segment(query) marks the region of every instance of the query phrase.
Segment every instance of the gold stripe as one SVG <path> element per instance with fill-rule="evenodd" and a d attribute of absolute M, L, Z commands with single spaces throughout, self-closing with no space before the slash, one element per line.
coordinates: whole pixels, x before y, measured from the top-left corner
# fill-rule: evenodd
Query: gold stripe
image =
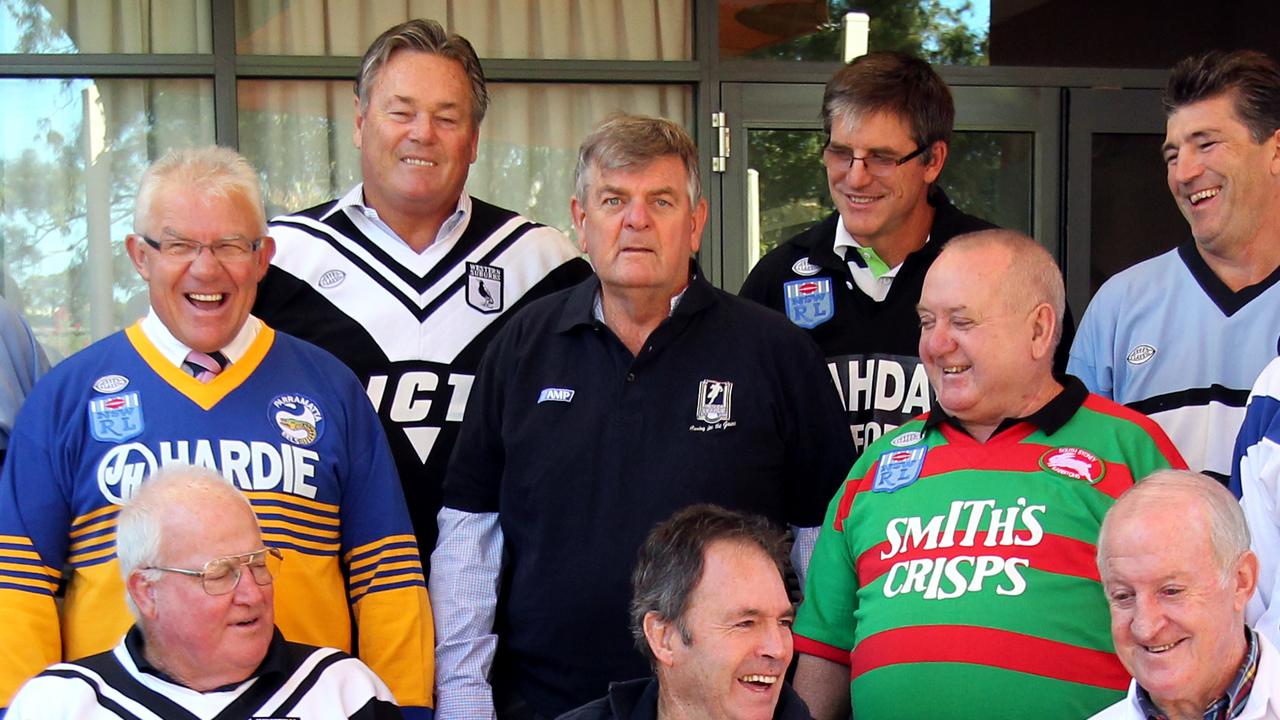
<path fill-rule="evenodd" d="M 353 585 L 373 577 L 382 572 L 387 571 L 387 572 L 409 568 L 418 570 L 417 577 L 422 577 L 422 569 L 421 562 L 416 559 L 407 559 L 403 561 L 384 563 L 368 570 L 357 573 L 352 573 L 349 582 Z M 410 575 L 399 574 L 394 577 L 401 578 L 413 577 Z"/>
<path fill-rule="evenodd" d="M 44 590 L 51 593 L 57 590 L 57 582 L 44 581 L 37 579 L 16 577 L 4 576 L 0 576 L 0 580 L 7 583 Z"/>
<path fill-rule="evenodd" d="M 115 528 L 116 518 L 112 517 L 78 528 L 72 531 L 68 536 L 72 539 L 104 529 Z"/>
<path fill-rule="evenodd" d="M 0 535 L 0 543 L 7 543 L 25 546 L 28 547 L 33 547 L 33 545 L 29 538 L 23 536 L 5 535 Z"/>
<path fill-rule="evenodd" d="M 36 566 L 25 564 L 6 562 L 0 562 L 0 571 L 9 570 L 19 572 L 30 572 L 39 573 L 47 576 L 56 581 L 60 579 L 61 573 L 55 569 L 42 565 Z"/>
<path fill-rule="evenodd" d="M 69 554 L 68 561 L 73 564 L 81 564 L 108 556 L 113 555 L 115 551 L 115 546 L 113 542 L 110 547 L 105 548 L 81 554 Z"/>
<path fill-rule="evenodd" d="M 335 541 L 339 539 L 339 530 L 320 530 L 282 520 L 270 519 L 260 519 L 259 523 L 264 532 L 269 528 L 279 530 L 288 530 L 305 534 L 320 538 L 327 538 Z"/>
<path fill-rule="evenodd" d="M 263 531 L 264 540 L 270 545 L 274 541 L 284 544 L 290 544 L 313 549 L 323 551 L 327 554 L 336 555 L 340 548 L 340 543 L 329 543 L 315 542 L 284 535 L 277 532 Z M 292 552 L 286 548 L 282 550 L 287 553 Z"/>
<path fill-rule="evenodd" d="M 258 499 L 279 501 L 328 513 L 338 513 L 339 505 L 324 503 L 289 494 L 267 491 L 253 491 L 247 490 L 243 492 L 252 500 Z M 332 518 L 335 523 L 337 518 Z"/>
<path fill-rule="evenodd" d="M 108 514 L 115 514 L 119 512 L 120 507 L 109 503 L 108 505 L 78 517 L 73 520 L 72 525 L 74 527 L 87 523 L 104 516 Z"/>
<path fill-rule="evenodd" d="M 405 534 L 403 535 L 395 535 L 386 537 L 353 549 L 347 553 L 343 560 L 350 564 L 353 556 L 364 554 L 390 544 L 396 543 L 411 542 L 416 550 L 416 539 L 414 535 Z"/>
<path fill-rule="evenodd" d="M 110 533 L 105 535 L 81 540 L 71 544 L 68 550 L 69 554 L 80 551 L 87 547 L 91 547 L 100 543 L 107 542 L 114 544 L 116 535 L 115 533 Z"/>

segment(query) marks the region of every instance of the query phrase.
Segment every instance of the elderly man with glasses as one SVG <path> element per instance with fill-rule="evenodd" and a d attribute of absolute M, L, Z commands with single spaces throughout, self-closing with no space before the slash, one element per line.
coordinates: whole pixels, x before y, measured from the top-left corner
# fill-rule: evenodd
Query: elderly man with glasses
<path fill-rule="evenodd" d="M 55 665 L 28 683 L 15 699 L 6 717 L 51 719 L 236 717 L 365 718 L 372 720 L 402 717 L 389 690 L 363 663 L 340 651 L 288 642 L 274 626 L 273 579 L 282 558 L 281 550 L 264 546 L 258 522 L 247 499 L 215 472 L 183 464 L 158 471 L 118 514 L 116 551 L 135 623 L 116 648 L 75 662 Z"/>
<path fill-rule="evenodd" d="M 292 640 L 354 652 L 388 682 L 410 718 L 431 708 L 433 627 L 419 554 L 387 441 L 360 383 L 346 367 L 325 351 L 274 330 L 250 314 L 259 280 L 267 270 L 275 245 L 267 234 L 255 170 L 232 150 L 211 147 L 170 153 L 144 173 L 135 207 L 134 233 L 125 240 L 129 257 L 148 287 L 151 309 L 145 319 L 62 362 L 37 385 L 16 422 L 0 484 L 0 609 L 11 624 L 0 644 L 0 705 L 22 682 L 53 662 L 80 658 L 110 649 L 129 626 L 115 548 L 117 511 L 160 466 L 187 462 L 217 471 L 246 495 L 261 519 L 266 540 L 288 558 L 276 580 L 280 629 Z M 66 596 L 59 611 L 53 598 L 61 582 Z"/>

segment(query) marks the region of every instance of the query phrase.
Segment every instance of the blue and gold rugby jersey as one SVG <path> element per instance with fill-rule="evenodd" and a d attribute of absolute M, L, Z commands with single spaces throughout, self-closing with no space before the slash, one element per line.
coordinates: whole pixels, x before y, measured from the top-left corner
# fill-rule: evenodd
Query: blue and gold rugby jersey
<path fill-rule="evenodd" d="M 136 325 L 95 344 L 61 363 L 35 388 L 17 420 L 0 483 L 0 612 L 10 629 L 0 641 L 0 697 L 6 705 L 21 683 L 55 661 L 82 658 L 114 647 L 131 624 L 115 553 L 115 521 L 119 508 L 156 467 L 179 461 L 214 468 L 247 494 L 258 516 L 265 542 L 286 554 L 275 582 L 276 622 L 288 640 L 350 651 L 358 628 L 358 656 L 386 681 L 410 717 L 432 706 L 433 626 L 419 554 L 395 468 L 380 423 L 355 376 L 332 355 L 264 325 L 243 358 L 205 385 L 165 360 Z M 54 592 L 64 571 L 69 579 L 61 609 L 55 606 Z"/>

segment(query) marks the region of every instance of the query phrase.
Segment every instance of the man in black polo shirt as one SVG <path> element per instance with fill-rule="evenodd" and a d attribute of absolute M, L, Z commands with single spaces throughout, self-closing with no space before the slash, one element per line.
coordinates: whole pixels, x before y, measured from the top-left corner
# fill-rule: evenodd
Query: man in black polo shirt
<path fill-rule="evenodd" d="M 482 362 L 446 480 L 430 583 L 443 595 L 436 598 L 438 718 L 552 717 L 604 694 L 609 682 L 649 675 L 628 631 L 629 571 L 648 529 L 683 506 L 708 501 L 798 528 L 797 567 L 803 570 L 825 504 L 851 465 L 853 450 L 835 389 L 824 371 L 820 349 L 784 317 L 712 288 L 689 257 L 698 249 L 708 207 L 700 195 L 696 148 L 681 127 L 665 120 L 620 115 L 604 123 L 585 140 L 580 151 L 571 210 L 578 235 L 597 276 L 528 306 L 498 335 Z"/>

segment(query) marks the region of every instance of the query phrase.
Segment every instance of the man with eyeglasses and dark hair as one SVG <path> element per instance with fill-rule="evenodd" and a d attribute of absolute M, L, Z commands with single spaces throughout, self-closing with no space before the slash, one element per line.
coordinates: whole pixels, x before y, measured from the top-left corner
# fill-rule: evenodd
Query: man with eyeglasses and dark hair
<path fill-rule="evenodd" d="M 276 580 L 280 629 L 292 640 L 356 653 L 390 685 L 410 717 L 428 715 L 432 704 L 434 630 L 419 553 L 386 438 L 359 382 L 336 357 L 273 329 L 249 313 L 272 254 L 255 170 L 233 150 L 208 147 L 171 152 L 151 166 L 140 181 L 133 232 L 125 242 L 129 257 L 148 286 L 151 308 L 146 318 L 62 362 L 37 384 L 16 422 L 0 486 L 0 611 L 11 623 L 0 645 L 0 704 L 6 704 L 20 683 L 54 662 L 80 658 L 112 648 L 130 625 L 114 547 L 117 511 L 158 467 L 185 462 L 216 470 L 247 496 L 261 517 L 268 542 L 288 558 Z M 54 595 L 63 582 L 66 596 L 59 610 Z"/>
<path fill-rule="evenodd" d="M 859 451 L 881 435 L 931 408 L 932 394 L 917 352 L 919 329 L 915 308 L 926 272 L 946 242 L 956 235 L 995 227 L 990 223 L 958 211 L 936 184 L 947 159 L 955 112 L 950 90 L 927 62 L 902 53 L 882 52 L 861 56 L 837 72 L 826 86 L 822 110 L 823 127 L 829 138 L 821 154 L 836 212 L 780 245 L 761 259 L 744 283 L 739 294 L 782 312 L 820 345 L 842 394 L 854 443 Z"/>
<path fill-rule="evenodd" d="M 265 545 L 253 509 L 243 494 L 210 469 L 178 464 L 156 471 L 118 514 L 116 547 L 128 605 L 136 623 L 113 649 L 73 662 L 54 665 L 27 683 L 9 708 L 8 719 L 81 720 L 132 718 L 259 717 L 392 719 L 402 717 L 387 686 L 362 662 L 338 650 L 288 642 L 274 625 L 273 578 L 281 566 L 282 551 Z"/>

